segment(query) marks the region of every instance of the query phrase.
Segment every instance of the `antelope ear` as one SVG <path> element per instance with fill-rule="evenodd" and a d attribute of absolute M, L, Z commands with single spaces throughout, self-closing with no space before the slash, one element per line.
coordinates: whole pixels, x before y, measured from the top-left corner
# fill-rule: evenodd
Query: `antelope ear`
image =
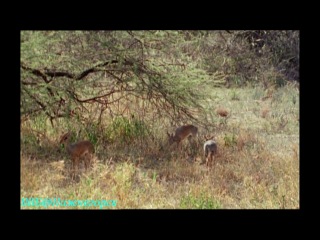
<path fill-rule="evenodd" d="M 59 144 L 61 144 L 65 136 L 66 135 L 62 135 L 59 140 Z"/>
<path fill-rule="evenodd" d="M 61 144 L 66 138 L 70 137 L 71 133 L 72 132 L 66 132 L 68 133 L 64 133 L 60 138 L 59 144 L 60 143 Z"/>

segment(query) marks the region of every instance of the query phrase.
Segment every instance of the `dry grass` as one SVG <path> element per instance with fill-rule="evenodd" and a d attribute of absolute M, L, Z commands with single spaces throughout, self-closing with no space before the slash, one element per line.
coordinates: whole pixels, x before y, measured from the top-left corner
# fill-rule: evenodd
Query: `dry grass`
<path fill-rule="evenodd" d="M 294 88 L 286 87 L 280 89 L 274 89 L 262 106 L 260 100 L 266 92 L 261 88 L 237 90 L 237 99 L 227 96 L 234 95 L 234 90 L 224 89 L 214 89 L 214 95 L 208 95 L 207 101 L 203 103 L 209 111 L 221 105 L 233 111 L 227 123 L 219 124 L 219 117 L 215 114 L 209 114 L 208 121 L 216 128 L 200 129 L 200 136 L 193 145 L 184 140 L 181 153 L 173 147 L 167 148 L 165 133 L 171 126 L 164 125 L 159 127 L 158 135 L 121 141 L 112 141 L 100 130 L 101 137 L 94 143 L 96 150 L 95 162 L 91 170 L 85 171 L 83 167 L 79 177 L 73 181 L 69 173 L 70 161 L 66 153 L 56 142 L 59 135 L 65 128 L 52 129 L 26 121 L 21 127 L 21 198 L 58 198 L 65 200 L 118 200 L 116 205 L 104 209 L 119 209 L 138 208 L 142 209 L 157 208 L 178 209 L 182 208 L 211 209 L 299 209 L 299 123 L 296 118 L 299 114 L 299 101 L 292 101 L 300 95 Z M 216 136 L 218 152 L 210 171 L 205 167 L 202 147 L 203 141 L 202 137 L 207 134 Z M 84 207 L 68 207 L 46 206 L 50 209 L 83 209 Z M 43 132 L 45 136 L 37 134 L 31 129 Z M 86 137 L 83 132 L 77 138 Z M 43 208 L 21 206 L 21 208 Z M 99 206 L 85 207 L 97 209 Z"/>
<path fill-rule="evenodd" d="M 266 106 L 262 108 L 261 111 L 261 116 L 262 118 L 266 118 L 269 114 L 270 110 L 268 106 L 267 108 Z"/>

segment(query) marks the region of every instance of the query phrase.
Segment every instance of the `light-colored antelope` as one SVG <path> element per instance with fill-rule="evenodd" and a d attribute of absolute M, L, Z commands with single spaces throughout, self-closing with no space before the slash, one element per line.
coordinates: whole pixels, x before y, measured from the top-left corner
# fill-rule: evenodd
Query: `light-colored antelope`
<path fill-rule="evenodd" d="M 211 165 L 217 152 L 217 144 L 214 138 L 214 136 L 210 137 L 207 137 L 206 135 L 205 140 L 206 140 L 204 144 L 204 154 L 206 161 L 206 165 L 208 168 L 210 164 Z"/>
<path fill-rule="evenodd" d="M 177 147 L 179 147 L 180 142 L 187 138 L 188 137 L 189 142 L 191 138 L 195 138 L 198 132 L 198 128 L 196 126 L 192 125 L 183 125 L 185 126 L 181 126 L 176 129 L 175 134 L 170 134 L 167 132 L 168 137 L 169 145 L 171 145 L 175 142 L 177 143 Z"/>
<path fill-rule="evenodd" d="M 84 162 L 86 170 L 87 169 L 91 161 L 94 150 L 93 144 L 89 141 L 81 141 L 74 143 L 71 144 L 70 141 L 71 136 L 71 132 L 66 132 L 68 133 L 63 134 L 60 139 L 60 144 L 64 143 L 66 151 L 70 156 L 72 161 L 73 169 L 73 177 L 75 174 L 75 168 L 79 169 L 78 168 L 79 162 L 81 157 L 85 157 Z"/>

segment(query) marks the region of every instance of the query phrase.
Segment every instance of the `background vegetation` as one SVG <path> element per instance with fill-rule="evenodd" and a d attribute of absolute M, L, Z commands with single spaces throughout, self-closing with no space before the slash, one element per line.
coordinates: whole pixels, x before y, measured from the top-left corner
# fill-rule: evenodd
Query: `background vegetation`
<path fill-rule="evenodd" d="M 198 208 L 202 209 L 237 208 L 299 208 L 299 31 L 273 31 L 244 31 L 21 31 L 21 198 L 34 197 L 69 199 L 118 200 L 117 208 Z M 93 168 L 80 174 L 77 179 L 72 180 L 69 173 L 70 161 L 63 147 L 58 144 L 59 137 L 70 129 L 73 133 L 73 141 L 84 139 L 90 140 L 95 146 L 96 154 Z M 193 124 L 199 127 L 199 135 L 194 145 L 185 141 L 181 152 L 167 144 L 166 131 L 172 132 L 181 124 Z M 208 169 L 202 164 L 204 160 L 202 147 L 205 135 L 216 135 L 218 146 L 218 154 L 212 169 Z"/>

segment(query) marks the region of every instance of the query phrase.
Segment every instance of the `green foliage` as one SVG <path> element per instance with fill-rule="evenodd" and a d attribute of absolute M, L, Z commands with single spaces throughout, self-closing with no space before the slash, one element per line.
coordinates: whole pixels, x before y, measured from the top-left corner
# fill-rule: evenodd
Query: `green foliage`
<path fill-rule="evenodd" d="M 144 121 L 139 120 L 134 118 L 135 119 L 129 119 L 125 117 L 118 117 L 114 119 L 113 120 L 111 124 L 110 124 L 106 130 L 106 134 L 108 137 L 110 141 L 115 142 L 113 141 L 127 142 L 136 138 L 142 138 L 148 135 L 148 128 Z"/>
<path fill-rule="evenodd" d="M 197 121 L 203 110 L 200 103 L 202 99 L 217 87 L 226 86 L 244 86 L 250 84 L 263 83 L 265 88 L 271 85 L 282 86 L 292 80 L 299 80 L 299 31 L 265 31 L 261 30 L 239 31 L 163 31 L 21 31 L 21 115 L 34 116 L 43 114 L 50 119 L 77 117 L 82 121 L 100 123 L 97 116 L 92 116 L 92 119 L 81 119 L 84 109 L 99 109 L 103 111 L 113 111 L 118 106 L 116 115 L 121 115 L 122 110 L 120 104 L 127 105 L 136 100 L 147 100 L 156 118 L 167 117 L 173 122 Z M 238 100 L 234 93 L 233 100 Z M 193 110 L 198 109 L 197 116 Z M 135 110 L 131 110 L 128 115 L 132 114 Z"/>
<path fill-rule="evenodd" d="M 203 192 L 200 196 L 196 197 L 191 195 L 185 196 L 181 199 L 180 203 L 180 207 L 184 209 L 221 209 L 222 207 L 220 202 L 208 196 L 206 196 Z"/>
<path fill-rule="evenodd" d="M 95 145 L 96 145 L 100 136 L 99 128 L 94 126 L 90 129 L 92 130 L 89 129 L 86 129 L 86 133 L 87 137 L 88 140 Z"/>
<path fill-rule="evenodd" d="M 220 31 L 210 32 L 202 41 L 202 48 L 207 50 L 204 52 L 200 51 L 203 55 L 203 67 L 210 72 L 222 71 L 228 73 L 229 83 L 238 86 L 248 83 L 256 83 L 263 82 L 265 77 L 262 75 L 274 75 L 272 78 L 267 80 L 280 86 L 285 83 L 284 80 L 292 80 L 299 81 L 299 31 L 274 31 L 251 30 L 247 31 Z"/>
<path fill-rule="evenodd" d="M 169 111 L 160 113 L 174 116 L 178 115 L 192 117 L 188 110 L 191 107 L 198 107 L 197 100 L 199 93 L 193 90 L 202 83 L 198 79 L 200 75 L 195 72 L 198 68 L 194 66 L 186 67 L 188 57 L 178 50 L 184 35 L 176 31 L 100 31 L 96 32 L 80 31 L 44 31 L 39 32 L 22 31 L 21 36 L 21 79 L 22 83 L 21 90 L 21 111 L 23 115 L 36 115 L 43 111 L 49 118 L 68 117 L 78 108 L 83 109 L 93 104 L 98 105 L 100 109 L 106 107 L 111 110 L 120 100 L 130 102 L 137 98 L 148 99 L 155 109 L 166 109 Z M 124 96 L 119 98 L 119 93 Z"/>
<path fill-rule="evenodd" d="M 235 134 L 225 134 L 224 138 L 225 146 L 232 147 L 236 145 L 237 144 L 237 140 Z"/>

